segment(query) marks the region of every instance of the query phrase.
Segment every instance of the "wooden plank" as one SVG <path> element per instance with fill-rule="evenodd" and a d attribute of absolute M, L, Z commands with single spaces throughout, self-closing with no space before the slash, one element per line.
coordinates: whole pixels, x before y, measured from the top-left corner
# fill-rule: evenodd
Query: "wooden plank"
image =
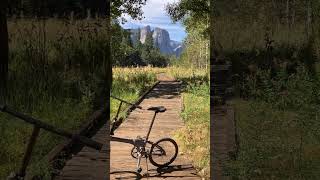
<path fill-rule="evenodd" d="M 110 178 L 108 177 L 109 171 L 109 157 L 108 157 L 110 150 L 109 143 L 109 123 L 107 123 L 99 130 L 97 134 L 92 137 L 92 139 L 98 139 L 106 144 L 100 152 L 94 150 L 87 147 L 82 148 L 82 150 L 71 158 L 66 164 L 63 168 L 59 175 L 54 178 L 58 180 L 73 179 L 71 178 L 78 179 L 97 179 L 106 180 Z"/>
<path fill-rule="evenodd" d="M 223 169 L 225 165 L 230 159 L 230 155 L 236 151 L 236 143 L 235 139 L 236 135 L 235 132 L 236 132 L 234 120 L 234 110 L 232 106 L 226 105 L 221 106 L 216 106 L 212 107 L 211 112 L 211 133 L 210 137 L 211 151 L 210 151 L 212 159 L 211 170 L 211 178 L 215 179 L 228 180 L 232 178 L 226 175 L 225 175 Z"/>

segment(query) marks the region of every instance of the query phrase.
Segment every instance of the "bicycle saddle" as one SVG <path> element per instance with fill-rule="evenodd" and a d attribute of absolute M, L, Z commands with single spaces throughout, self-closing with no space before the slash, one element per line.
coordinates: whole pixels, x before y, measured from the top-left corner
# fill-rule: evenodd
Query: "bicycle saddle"
<path fill-rule="evenodd" d="M 148 110 L 158 112 L 165 112 L 166 110 L 167 109 L 163 106 L 159 106 L 155 107 L 149 107 Z"/>

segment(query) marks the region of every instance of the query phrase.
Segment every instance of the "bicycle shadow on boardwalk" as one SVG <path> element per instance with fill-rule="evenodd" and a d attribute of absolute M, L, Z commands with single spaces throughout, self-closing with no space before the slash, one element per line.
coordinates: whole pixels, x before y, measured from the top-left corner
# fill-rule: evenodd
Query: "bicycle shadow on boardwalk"
<path fill-rule="evenodd" d="M 111 172 L 111 174 L 115 174 L 119 176 L 115 178 L 118 180 L 133 179 L 139 180 L 141 179 L 154 178 L 161 178 L 165 179 L 170 178 L 183 178 L 194 177 L 198 177 L 198 175 L 197 174 L 192 172 L 192 170 L 195 168 L 191 165 L 174 165 L 163 168 L 151 169 L 150 168 L 148 172 L 142 175 L 134 171 L 115 171 Z M 190 175 L 185 175 L 185 173 L 180 173 L 178 172 L 186 171 L 190 171 L 190 169 L 192 173 L 188 174 Z"/>

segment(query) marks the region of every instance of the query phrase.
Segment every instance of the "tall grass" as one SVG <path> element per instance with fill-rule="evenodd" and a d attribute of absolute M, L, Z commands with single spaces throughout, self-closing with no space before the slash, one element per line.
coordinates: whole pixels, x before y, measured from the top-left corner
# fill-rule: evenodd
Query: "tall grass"
<path fill-rule="evenodd" d="M 8 23 L 9 27 L 10 50 L 8 91 L 7 104 L 19 111 L 32 116 L 53 125 L 70 131 L 78 129 L 81 124 L 85 121 L 99 103 L 105 89 L 106 69 L 104 69 L 105 65 L 109 63 L 107 48 L 107 34 L 106 28 L 107 22 L 103 22 L 103 20 L 77 21 L 50 19 L 38 19 L 10 19 Z M 5 178 L 12 171 L 18 170 L 32 130 L 31 126 L 12 117 L 1 113 L 0 116 L 0 136 L 3 137 L 0 141 L 0 179 Z M 43 158 L 54 146 L 61 142 L 61 138 L 45 131 L 41 132 L 34 151 L 29 171 L 34 174 L 44 175 L 43 179 L 48 179 L 50 174 L 50 167 L 46 168 L 40 168 L 45 161 Z"/>
<path fill-rule="evenodd" d="M 178 80 L 182 80 L 186 85 L 183 90 L 182 96 L 183 100 L 183 105 L 184 109 L 181 115 L 182 118 L 185 123 L 185 127 L 181 128 L 175 133 L 175 137 L 179 145 L 180 152 L 188 156 L 197 170 L 199 175 L 206 179 L 210 179 L 210 86 L 210 82 L 208 73 L 205 69 L 201 69 L 183 68 L 180 67 L 176 68 L 168 69 L 168 74 L 170 74 Z"/>
<path fill-rule="evenodd" d="M 149 68 L 120 68 L 114 67 L 113 70 L 113 75 L 112 92 L 111 90 L 112 95 L 133 103 L 134 102 L 146 91 L 156 82 L 156 73 L 151 70 L 153 69 Z M 111 118 L 114 118 L 118 109 L 120 102 L 119 101 L 115 99 L 111 99 Z M 130 105 L 124 104 L 123 103 L 122 107 L 120 117 L 123 117 L 123 115 L 124 110 Z"/>
<path fill-rule="evenodd" d="M 236 118 L 240 147 L 237 159 L 229 162 L 225 170 L 237 179 L 319 179 L 319 163 L 320 157 L 318 152 L 320 147 L 319 134 L 318 110 L 319 104 L 319 71 L 315 71 L 318 65 L 320 41 L 319 31 L 315 30 L 313 34 L 308 37 L 306 32 L 305 23 L 296 21 L 293 26 L 276 22 L 269 22 L 264 18 L 249 19 L 245 22 L 244 17 L 222 17 L 216 19 L 215 38 L 222 46 L 219 50 L 220 55 L 232 62 L 232 72 L 238 77 L 234 84 L 238 97 L 233 102 L 236 108 Z M 313 28 L 318 29 L 316 22 Z"/>
<path fill-rule="evenodd" d="M 188 156 L 192 161 L 198 172 L 202 177 L 206 179 L 210 179 L 210 92 L 210 86 L 206 83 L 199 86 L 195 85 L 189 86 L 183 94 L 184 108 L 182 114 L 182 118 L 184 121 L 186 126 L 176 132 L 175 136 L 179 144 L 180 152 Z"/>
<path fill-rule="evenodd" d="M 277 22 L 269 23 L 262 21 L 257 19 L 256 21 L 253 20 L 249 22 L 243 21 L 239 17 L 232 19 L 229 17 L 220 17 L 216 18 L 214 31 L 216 35 L 215 37 L 217 42 L 221 44 L 224 51 L 230 51 L 239 50 L 246 51 L 244 50 L 263 49 L 265 46 L 265 36 L 267 31 L 277 47 L 278 46 L 283 44 L 290 45 L 295 45 L 293 46 L 298 47 L 307 41 L 307 37 L 305 31 L 305 24 L 301 23 L 297 23 L 292 27 L 288 28 L 287 24 L 282 24 Z"/>
<path fill-rule="evenodd" d="M 320 74 L 318 74 L 316 79 L 311 76 L 303 65 L 299 65 L 296 73 L 289 75 L 284 71 L 280 72 L 272 79 L 267 71 L 259 71 L 258 75 L 250 80 L 247 87 L 250 93 L 248 101 L 240 100 L 236 100 L 234 103 L 236 107 L 237 117 L 237 124 L 240 142 L 240 150 L 237 160 L 231 162 L 227 171 L 241 179 L 310 179 L 319 179 L 320 175 L 319 173 L 320 154 L 318 153 L 320 149 L 320 143 L 319 139 L 320 135 L 320 124 L 318 118 L 320 114 L 319 105 L 320 86 L 319 81 Z"/>

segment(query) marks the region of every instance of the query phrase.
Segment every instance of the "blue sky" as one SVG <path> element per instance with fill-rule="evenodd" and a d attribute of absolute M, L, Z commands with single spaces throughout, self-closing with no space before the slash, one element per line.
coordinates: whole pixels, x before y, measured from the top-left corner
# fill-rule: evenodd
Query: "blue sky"
<path fill-rule="evenodd" d="M 184 26 L 180 23 L 172 23 L 172 21 L 165 11 L 165 5 L 169 3 L 171 3 L 176 1 L 178 0 L 147 0 L 146 4 L 143 8 L 144 15 L 142 16 L 146 17 L 141 21 L 137 20 L 133 20 L 129 17 L 125 15 L 124 17 L 126 18 L 128 22 L 122 25 L 123 28 L 134 28 L 143 27 L 149 25 L 152 27 L 158 27 L 164 29 L 165 29 L 169 32 L 171 41 L 172 40 L 181 41 L 186 37 L 186 34 Z"/>

